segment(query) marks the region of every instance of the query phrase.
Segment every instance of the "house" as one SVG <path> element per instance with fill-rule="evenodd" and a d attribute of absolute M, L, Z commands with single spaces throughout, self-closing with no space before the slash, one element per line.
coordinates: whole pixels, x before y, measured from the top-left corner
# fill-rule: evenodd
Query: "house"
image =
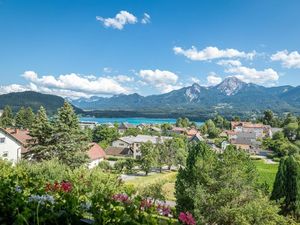
<path fill-rule="evenodd" d="M 28 150 L 27 146 L 28 142 L 31 138 L 31 137 L 28 130 L 14 129 L 9 128 L 7 129 L 0 128 L 0 158 L 5 159 L 12 162 L 12 163 L 16 163 L 20 161 L 22 157 L 22 154 L 26 153 Z"/>
<path fill-rule="evenodd" d="M 105 159 L 106 155 L 105 151 L 96 143 L 91 143 L 89 151 L 87 153 L 88 156 L 90 161 L 88 164 L 88 166 L 90 169 L 96 167 L 101 161 Z"/>
<path fill-rule="evenodd" d="M 238 122 L 232 121 L 231 123 L 231 127 L 233 131 L 238 132 L 252 132 L 256 134 L 256 138 L 258 138 L 271 137 L 272 135 L 271 126 L 258 123 L 255 124 L 250 122 Z"/>
<path fill-rule="evenodd" d="M 120 124 L 118 128 L 118 132 L 121 134 L 124 134 L 127 129 L 131 128 L 135 128 L 135 126 L 129 123 L 125 122 L 124 122 Z"/>
<path fill-rule="evenodd" d="M 167 140 L 169 140 L 173 138 L 171 137 L 160 136 L 142 135 L 138 135 L 136 136 L 130 136 L 122 137 L 112 143 L 112 147 L 116 147 L 125 149 L 129 149 L 133 152 L 132 153 L 129 151 L 127 152 L 133 156 L 133 158 L 137 158 L 141 156 L 140 147 L 142 143 L 145 143 L 150 142 L 155 145 L 155 144 L 162 143 Z"/>
<path fill-rule="evenodd" d="M 169 132 L 174 134 L 185 135 L 187 133 L 187 129 L 186 128 L 178 127 L 173 127 Z"/>
<path fill-rule="evenodd" d="M 260 142 L 256 140 L 257 134 L 254 132 L 239 132 L 238 134 L 237 132 L 237 137 L 235 139 L 231 139 L 230 142 L 233 145 L 252 154 L 258 154 L 260 150 L 260 148 L 261 142 Z"/>
<path fill-rule="evenodd" d="M 114 156 L 122 156 L 126 157 L 133 156 L 133 152 L 130 148 L 124 147 L 116 147 L 110 146 L 105 150 L 107 151 L 105 151 L 107 155 Z"/>
<path fill-rule="evenodd" d="M 81 121 L 79 124 L 80 128 L 84 130 L 85 129 L 94 129 L 97 125 L 98 127 L 98 123 L 97 122 L 89 121 Z"/>
<path fill-rule="evenodd" d="M 192 137 L 199 133 L 199 131 L 195 128 L 191 128 L 192 129 L 188 129 L 186 132 L 186 134 L 188 137 Z"/>
<path fill-rule="evenodd" d="M 189 137 L 189 141 L 192 142 L 197 142 L 195 143 L 202 142 L 204 141 L 204 138 L 199 134 L 201 133 L 197 133 L 191 137 Z"/>

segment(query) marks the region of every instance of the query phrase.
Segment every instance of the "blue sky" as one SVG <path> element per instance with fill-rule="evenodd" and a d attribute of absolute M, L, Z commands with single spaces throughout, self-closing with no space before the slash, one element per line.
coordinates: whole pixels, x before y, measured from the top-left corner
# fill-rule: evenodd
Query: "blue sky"
<path fill-rule="evenodd" d="M 228 76 L 236 76 L 245 81 L 267 86 L 280 85 L 300 85 L 300 36 L 299 15 L 300 1 L 259 0 L 255 1 L 227 0 L 187 1 L 177 0 L 133 0 L 129 1 L 66 0 L 0 0 L 0 93 L 15 91 L 32 90 L 72 97 L 88 97 L 94 95 L 109 96 L 115 94 L 136 92 L 143 95 L 162 93 L 198 82 L 202 85 L 215 85 Z"/>

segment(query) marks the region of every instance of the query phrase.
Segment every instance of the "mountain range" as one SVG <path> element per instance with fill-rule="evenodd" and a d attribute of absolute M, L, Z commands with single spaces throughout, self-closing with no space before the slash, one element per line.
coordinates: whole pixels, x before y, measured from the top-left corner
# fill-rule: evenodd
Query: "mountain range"
<path fill-rule="evenodd" d="M 278 113 L 289 112 L 300 113 L 300 86 L 296 87 L 290 86 L 266 87 L 250 83 L 246 83 L 235 77 L 228 77 L 219 84 L 211 87 L 201 86 L 196 83 L 190 86 L 182 88 L 178 90 L 174 90 L 168 93 L 146 96 L 142 96 L 136 93 L 127 95 L 122 94 L 109 97 L 92 97 L 88 99 L 84 98 L 73 100 L 72 104 L 86 111 L 94 111 L 93 114 L 118 115 L 120 111 L 139 116 L 171 116 L 186 115 L 195 118 L 205 118 L 217 113 L 225 115 L 231 115 L 248 116 L 262 113 L 265 109 L 270 109 Z"/>

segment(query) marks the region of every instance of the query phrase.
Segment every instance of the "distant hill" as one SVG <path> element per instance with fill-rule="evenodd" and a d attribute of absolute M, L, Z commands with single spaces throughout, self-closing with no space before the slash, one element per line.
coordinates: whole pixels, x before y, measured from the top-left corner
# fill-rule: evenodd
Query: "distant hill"
<path fill-rule="evenodd" d="M 45 94 L 40 93 L 31 91 L 27 91 L 23 92 L 19 92 L 0 95 L 0 109 L 2 109 L 7 105 L 11 106 L 13 110 L 14 111 L 18 111 L 20 107 L 24 106 L 25 107 L 30 107 L 35 111 L 36 111 L 41 107 L 39 106 L 44 106 L 49 114 L 54 114 L 57 110 L 59 108 L 62 106 L 65 100 L 61 97 L 53 95 Z M 77 107 L 74 107 L 76 112 L 78 113 L 82 113 L 82 110 Z"/>
<path fill-rule="evenodd" d="M 109 115 L 110 113 L 115 116 L 121 111 L 127 116 L 133 115 L 152 116 L 175 116 L 182 115 L 189 116 L 193 118 L 207 118 L 212 116 L 217 113 L 227 116 L 236 115 L 248 117 L 262 113 L 265 109 L 270 109 L 278 113 L 289 112 L 300 113 L 300 86 L 296 87 L 289 86 L 271 87 L 266 87 L 250 83 L 246 83 L 235 77 L 229 77 L 219 84 L 212 87 L 205 87 L 195 83 L 191 86 L 176 90 L 163 94 L 146 96 L 146 97 L 136 94 L 125 95 L 123 94 L 114 96 L 109 98 L 97 97 L 93 97 L 88 99 L 84 98 L 71 101 L 74 105 L 85 110 L 96 110 L 93 115 Z"/>

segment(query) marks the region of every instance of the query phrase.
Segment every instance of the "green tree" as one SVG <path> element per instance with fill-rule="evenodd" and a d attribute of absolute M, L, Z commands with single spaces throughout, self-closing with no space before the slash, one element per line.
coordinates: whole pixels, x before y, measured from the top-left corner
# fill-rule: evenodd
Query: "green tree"
<path fill-rule="evenodd" d="M 177 200 L 176 205 L 177 212 L 185 211 L 189 211 L 196 217 L 197 223 L 201 224 L 246 225 L 256 224 L 257 225 L 274 224 L 278 225 L 283 224 L 291 224 L 288 220 L 278 214 L 279 208 L 268 200 L 263 190 L 258 183 L 256 168 L 250 158 L 245 152 L 237 150 L 230 145 L 223 154 L 218 154 L 212 151 L 208 146 L 203 143 L 198 144 L 190 146 L 186 167 L 179 170 L 176 182 L 176 190 L 175 195 Z"/>
<path fill-rule="evenodd" d="M 19 128 L 28 129 L 32 126 L 34 122 L 35 116 L 31 108 L 29 107 L 25 109 L 24 107 L 21 107 L 19 111 L 16 113 L 15 120 L 15 126 Z"/>
<path fill-rule="evenodd" d="M 214 138 L 218 137 L 218 136 L 220 132 L 220 131 L 216 126 L 214 122 L 210 119 L 206 121 L 204 125 L 203 125 L 201 129 L 202 133 L 203 133 L 207 134 L 209 138 Z"/>
<path fill-rule="evenodd" d="M 189 127 L 191 123 L 190 123 L 189 119 L 185 117 L 183 118 L 181 118 L 181 117 L 177 119 L 176 124 L 177 127 Z"/>
<path fill-rule="evenodd" d="M 137 136 L 140 132 L 141 131 L 137 128 L 130 128 L 126 129 L 126 131 L 124 132 L 124 136 Z"/>
<path fill-rule="evenodd" d="M 214 123 L 217 128 L 224 129 L 230 129 L 230 122 L 223 117 L 219 115 L 217 115 L 213 120 Z"/>
<path fill-rule="evenodd" d="M 175 137 L 169 140 L 166 140 L 164 144 L 166 148 L 165 157 L 165 163 L 168 167 L 169 171 L 170 170 L 172 165 L 177 166 L 184 166 L 185 164 L 186 159 L 187 155 L 187 145 L 183 138 L 177 137 Z"/>
<path fill-rule="evenodd" d="M 297 140 L 296 139 L 298 135 L 298 133 L 299 127 L 297 122 L 291 122 L 284 126 L 284 127 L 283 131 L 286 137 L 291 141 Z"/>
<path fill-rule="evenodd" d="M 298 221 L 300 218 L 300 159 L 299 155 L 291 155 L 281 159 L 279 167 L 274 184 L 273 190 L 272 192 L 271 199 L 276 201 L 281 202 L 281 207 L 283 215 L 293 215 Z"/>
<path fill-rule="evenodd" d="M 32 125 L 30 129 L 30 135 L 32 138 L 31 142 L 29 144 L 30 152 L 28 152 L 25 156 L 25 157 L 30 158 L 37 161 L 46 160 L 48 160 L 55 157 L 55 145 L 56 141 L 53 138 L 54 133 L 54 129 L 48 118 L 47 113 L 44 107 L 42 106 L 41 106 L 37 113 L 35 117 L 34 123 Z"/>
<path fill-rule="evenodd" d="M 1 117 L 0 120 L 0 125 L 5 128 L 10 127 L 12 127 L 14 124 L 14 116 L 12 110 L 10 106 L 5 106 Z"/>
<path fill-rule="evenodd" d="M 151 142 L 147 142 L 142 144 L 141 143 L 140 149 L 141 153 L 140 162 L 141 169 L 148 175 L 152 168 L 157 165 L 157 159 L 158 155 L 157 150 Z"/>
<path fill-rule="evenodd" d="M 98 143 L 102 146 L 101 147 L 105 148 L 110 145 L 113 141 L 119 138 L 119 134 L 117 128 L 115 127 L 109 127 L 106 125 L 99 125 L 101 126 L 97 126 L 93 131 L 93 141 Z"/>

